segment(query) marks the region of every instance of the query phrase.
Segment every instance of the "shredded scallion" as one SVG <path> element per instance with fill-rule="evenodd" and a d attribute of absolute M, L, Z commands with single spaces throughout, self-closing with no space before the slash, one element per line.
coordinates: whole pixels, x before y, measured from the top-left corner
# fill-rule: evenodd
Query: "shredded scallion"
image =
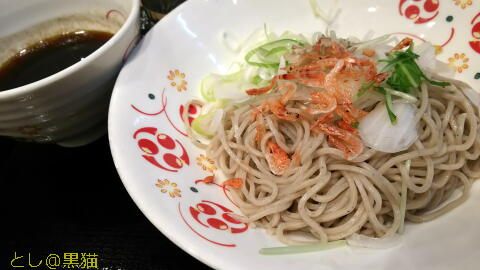
<path fill-rule="evenodd" d="M 418 100 L 415 96 L 402 92 L 391 89 L 389 89 L 389 91 L 391 95 L 396 96 L 402 98 L 407 101 L 411 103 L 416 103 Z"/>
<path fill-rule="evenodd" d="M 294 254 L 321 251 L 336 248 L 342 247 L 347 245 L 347 240 L 338 240 L 334 241 L 325 243 L 320 243 L 304 245 L 294 246 L 277 247 L 269 248 L 264 248 L 260 249 L 259 253 L 263 255 L 279 255 Z"/>
<path fill-rule="evenodd" d="M 281 56 L 290 51 L 293 45 L 304 46 L 304 43 L 300 41 L 292 39 L 281 39 L 279 40 L 273 41 L 266 44 L 260 46 L 248 52 L 245 56 L 245 60 L 249 65 L 266 68 L 278 68 Z"/>

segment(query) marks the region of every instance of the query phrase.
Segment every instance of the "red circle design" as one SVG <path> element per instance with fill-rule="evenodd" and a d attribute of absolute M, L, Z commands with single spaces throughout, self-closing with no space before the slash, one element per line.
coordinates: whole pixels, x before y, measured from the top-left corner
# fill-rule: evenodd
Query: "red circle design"
<path fill-rule="evenodd" d="M 409 6 L 405 11 L 405 16 L 409 19 L 414 19 L 418 18 L 418 17 L 420 13 L 420 9 L 416 6 L 412 5 L 413 6 Z"/>
<path fill-rule="evenodd" d="M 188 119 L 190 126 L 195 118 L 199 115 L 201 106 L 199 104 L 198 106 L 196 105 L 190 104 L 188 110 Z M 180 116 L 183 120 L 184 109 L 184 105 L 182 105 L 179 108 Z"/>
<path fill-rule="evenodd" d="M 425 0 L 414 0 L 418 3 L 410 3 L 404 10 L 404 5 L 407 5 L 407 0 L 400 0 L 398 6 L 400 15 L 405 17 L 410 20 L 414 20 L 414 24 L 422 24 L 430 21 L 436 17 L 439 13 L 438 9 L 440 4 L 439 0 L 426 0 L 423 4 L 421 8 L 417 4 L 421 4 L 420 2 Z M 435 13 L 427 16 L 421 16 L 423 10 L 426 13 Z"/>
<path fill-rule="evenodd" d="M 197 109 L 196 106 L 195 106 L 191 104 L 190 105 L 188 111 L 189 114 L 195 114 L 197 113 Z"/>
<path fill-rule="evenodd" d="M 197 209 L 201 212 L 208 215 L 215 215 L 216 213 L 215 209 L 212 207 L 204 203 L 201 203 L 197 204 Z"/>
<path fill-rule="evenodd" d="M 165 148 L 171 150 L 175 148 L 175 143 L 173 139 L 169 136 L 165 134 L 162 133 L 157 135 L 157 140 L 160 145 Z"/>
<path fill-rule="evenodd" d="M 163 158 L 164 160 L 170 167 L 178 169 L 182 167 L 183 165 L 181 160 L 176 156 L 170 153 L 166 153 L 168 154 L 164 154 Z"/>
<path fill-rule="evenodd" d="M 203 200 L 194 207 L 190 206 L 189 208 L 189 212 L 194 221 L 195 220 L 197 225 L 201 225 L 202 227 L 224 231 L 228 231 L 229 233 L 236 234 L 245 232 L 248 228 L 248 225 L 244 223 L 238 221 L 231 216 L 232 211 L 224 206 L 214 202 L 206 200 Z M 194 228 L 193 224 L 188 223 L 181 211 L 180 204 L 179 205 L 179 212 L 182 218 L 182 219 L 191 230 L 202 238 L 208 241 L 218 245 L 227 246 L 236 246 L 233 244 L 225 244 L 214 241 L 208 238 L 199 232 Z"/>
<path fill-rule="evenodd" d="M 159 151 L 159 150 L 155 143 L 150 140 L 146 139 L 141 139 L 138 141 L 138 145 L 141 150 L 145 153 L 150 155 L 154 155 L 158 153 Z"/>
<path fill-rule="evenodd" d="M 424 10 L 428 12 L 432 12 L 436 11 L 439 7 L 439 0 L 427 0 L 424 4 Z"/>
<path fill-rule="evenodd" d="M 241 222 L 232 217 L 230 213 L 225 213 L 223 214 L 222 215 L 223 219 L 231 223 L 236 224 L 241 224 Z"/>
<path fill-rule="evenodd" d="M 480 12 L 472 19 L 471 24 L 473 25 L 471 31 L 471 35 L 473 39 L 474 40 L 469 41 L 469 44 L 472 49 L 476 52 L 480 54 L 480 22 L 475 23 L 478 18 L 480 17 Z"/>
<path fill-rule="evenodd" d="M 178 206 L 178 211 L 180 216 L 183 221 L 187 226 L 190 230 L 203 239 L 207 241 L 216 245 L 227 247 L 234 247 L 237 245 L 233 244 L 228 244 L 215 241 L 208 238 L 196 230 L 195 230 L 193 226 L 188 223 L 183 214 L 181 210 L 181 205 L 179 201 Z"/>
<path fill-rule="evenodd" d="M 138 129 L 134 134 L 132 138 L 136 139 L 142 133 L 157 139 L 158 145 L 154 140 L 150 140 L 146 138 L 138 138 L 138 145 L 144 154 L 141 156 L 146 160 L 157 167 L 170 172 L 176 172 L 185 164 L 189 165 L 189 158 L 185 148 L 178 140 L 173 140 L 168 134 L 157 134 L 158 129 L 153 127 L 146 127 Z M 177 153 L 180 152 L 180 157 L 167 151 L 176 150 Z M 161 160 L 157 160 L 158 154 L 161 154 Z"/>
<path fill-rule="evenodd" d="M 207 223 L 212 227 L 219 230 L 227 230 L 229 227 L 226 223 L 216 218 L 209 218 L 208 220 L 207 218 Z"/>

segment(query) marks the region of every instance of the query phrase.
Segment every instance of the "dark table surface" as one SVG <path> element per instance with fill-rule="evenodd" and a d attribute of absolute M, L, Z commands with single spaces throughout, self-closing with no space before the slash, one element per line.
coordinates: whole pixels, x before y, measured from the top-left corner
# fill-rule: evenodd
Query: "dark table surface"
<path fill-rule="evenodd" d="M 0 175 L 2 218 L 2 248 L 0 269 L 29 269 L 28 262 L 29 253 L 33 266 L 43 259 L 42 263 L 38 269 L 48 269 L 45 264 L 49 254 L 57 254 L 63 262 L 65 254 L 77 252 L 80 263 L 81 253 L 97 254 L 98 269 L 179 269 L 186 265 L 199 269 L 208 269 L 207 267 L 186 253 L 161 234 L 143 215 L 134 203 L 124 188 L 114 166 L 109 148 L 108 140 L 106 136 L 87 146 L 76 148 L 65 148 L 55 145 L 44 145 L 16 142 L 0 137 Z M 27 268 L 12 268 L 11 263 L 16 253 L 16 257 L 25 256 L 14 262 L 14 265 L 23 265 Z M 57 269 L 64 269 L 61 264 Z"/>
<path fill-rule="evenodd" d="M 183 269 L 187 266 L 194 269 L 207 269 L 209 268 L 177 247 L 150 223 L 137 207 L 124 188 L 115 168 L 110 152 L 107 135 L 87 146 L 75 148 L 65 148 L 52 144 L 37 144 L 18 142 L 0 137 L 0 195 L 2 200 L 0 204 L 2 229 L 0 240 L 0 269 L 49 269 L 68 269 L 69 265 L 81 269 L 93 268 L 115 270 Z M 156 12 L 166 13 L 184 0 L 143 0 L 149 3 Z M 145 33 L 154 23 L 143 9 L 141 32 Z M 25 266 L 20 268 L 12 266 Z"/>

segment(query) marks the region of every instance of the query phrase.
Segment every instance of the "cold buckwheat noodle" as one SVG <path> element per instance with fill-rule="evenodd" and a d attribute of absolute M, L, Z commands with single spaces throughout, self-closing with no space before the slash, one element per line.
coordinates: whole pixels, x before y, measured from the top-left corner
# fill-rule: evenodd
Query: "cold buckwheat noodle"
<path fill-rule="evenodd" d="M 345 238 L 356 233 L 372 237 L 386 237 L 395 234 L 403 224 L 404 219 L 417 223 L 429 221 L 447 213 L 465 201 L 474 180 L 480 178 L 480 162 L 479 109 L 464 95 L 464 86 L 453 81 L 449 86 L 441 87 L 423 81 L 417 91 L 415 120 L 418 128 L 418 137 L 408 149 L 394 153 L 379 152 L 367 146 L 361 147 L 355 155 L 351 145 L 335 143 L 336 135 L 326 130 L 318 129 L 320 118 L 327 113 L 305 113 L 305 108 L 311 103 L 291 95 L 281 101 L 283 115 L 271 106 L 265 109 L 265 101 L 277 98 L 284 98 L 290 86 L 282 80 L 287 78 L 279 76 L 275 87 L 263 98 L 259 95 L 250 102 L 230 105 L 223 108 L 223 115 L 215 134 L 207 142 L 196 139 L 197 135 L 189 128 L 188 133 L 198 147 L 205 148 L 208 157 L 216 160 L 218 166 L 227 178 L 240 178 L 245 181 L 239 189 L 231 188 L 230 195 L 242 213 L 241 221 L 262 227 L 286 244 L 304 243 L 297 236 L 301 234 L 312 236 L 322 243 Z M 369 113 L 381 100 L 381 95 L 372 95 L 368 98 L 354 102 L 358 108 Z M 402 186 L 406 189 L 406 211 L 401 212 Z M 339 67 L 338 61 L 325 70 L 326 75 Z M 297 92 L 306 86 L 297 78 L 295 87 Z M 192 100 L 186 106 L 191 104 L 204 105 L 202 101 Z M 325 82 L 323 93 L 327 93 L 329 85 Z M 335 118 L 342 114 L 336 110 Z M 349 58 L 354 60 L 358 63 L 360 58 Z"/>

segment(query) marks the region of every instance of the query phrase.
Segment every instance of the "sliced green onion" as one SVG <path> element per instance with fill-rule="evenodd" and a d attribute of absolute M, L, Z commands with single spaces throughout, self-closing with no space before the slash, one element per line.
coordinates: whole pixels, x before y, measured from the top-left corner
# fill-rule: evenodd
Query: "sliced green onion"
<path fill-rule="evenodd" d="M 419 86 L 423 79 L 433 85 L 444 87 L 450 84 L 447 82 L 439 82 L 432 80 L 425 75 L 416 62 L 416 59 L 420 56 L 413 52 L 413 44 L 411 44 L 406 51 L 398 51 L 387 54 L 388 58 L 379 60 L 379 62 L 384 62 L 388 64 L 380 72 L 391 71 L 391 74 L 387 80 L 386 85 L 400 92 L 409 93 L 411 89 Z"/>
<path fill-rule="evenodd" d="M 395 67 L 399 61 L 395 61 L 394 59 L 381 59 L 377 61 L 380 62 L 384 62 L 388 64 L 386 65 L 381 69 L 379 73 L 381 73 L 389 71 L 395 68 Z M 406 60 L 401 60 L 404 61 Z"/>
<path fill-rule="evenodd" d="M 268 52 L 265 57 L 267 58 L 271 58 L 273 57 L 278 58 L 286 53 L 290 51 L 290 48 L 286 47 L 277 47 L 269 51 Z"/>
<path fill-rule="evenodd" d="M 199 116 L 192 121 L 192 129 L 200 135 L 207 137 L 213 137 L 214 135 L 213 133 L 209 133 L 207 130 L 208 130 L 209 123 L 214 115 L 215 113 L 213 112 L 209 112 L 208 114 L 202 115 Z"/>
<path fill-rule="evenodd" d="M 331 17 L 326 14 L 319 8 L 317 0 L 309 0 L 310 4 L 310 6 L 315 17 L 319 18 L 325 22 L 329 22 Z"/>
<path fill-rule="evenodd" d="M 397 65 L 401 71 L 402 71 L 404 75 L 408 80 L 409 81 L 411 86 L 414 87 L 418 87 L 419 85 L 419 79 L 421 78 L 414 79 L 411 73 L 410 74 L 410 69 L 407 69 L 406 65 L 400 62 Z"/>
<path fill-rule="evenodd" d="M 423 74 L 422 74 L 424 79 L 428 81 L 431 84 L 436 86 L 445 87 L 450 85 L 450 83 L 448 82 L 443 82 L 431 80 L 431 79 L 427 77 Z"/>
<path fill-rule="evenodd" d="M 361 97 L 363 95 L 374 85 L 375 81 L 371 80 L 373 81 L 371 81 L 367 83 L 363 86 L 361 87 L 357 93 L 357 97 Z"/>
<path fill-rule="evenodd" d="M 224 75 L 214 74 L 210 74 L 203 79 L 202 80 L 200 86 L 200 93 L 203 99 L 208 102 L 215 102 L 218 98 L 216 95 L 216 91 L 221 91 L 222 87 L 230 83 L 236 83 L 241 81 L 245 69 L 240 69 L 239 71 L 229 74 Z"/>
<path fill-rule="evenodd" d="M 417 98 L 412 95 L 402 92 L 391 89 L 389 89 L 389 93 L 390 91 L 391 95 L 394 95 L 400 97 L 411 103 L 415 103 L 419 100 Z"/>
<path fill-rule="evenodd" d="M 385 93 L 386 101 L 386 106 L 389 117 L 392 124 L 396 124 L 397 120 L 397 118 L 393 111 L 393 106 L 391 94 L 389 90 L 387 88 L 386 91 L 386 95 Z"/>
<path fill-rule="evenodd" d="M 342 247 L 347 245 L 347 240 L 338 240 L 334 241 L 325 243 L 320 243 L 304 245 L 294 246 L 277 247 L 269 248 L 264 248 L 260 249 L 259 253 L 263 255 L 277 255 L 294 254 L 321 251 L 336 248 Z"/>
<path fill-rule="evenodd" d="M 200 93 L 203 99 L 208 102 L 212 102 L 216 100 L 215 99 L 213 88 L 214 81 L 212 77 L 210 76 L 205 76 L 207 77 L 203 78 L 200 84 Z"/>
<path fill-rule="evenodd" d="M 273 41 L 258 47 L 248 52 L 245 56 L 245 61 L 249 64 L 255 66 L 267 68 L 278 68 L 279 64 L 279 60 L 280 56 L 290 51 L 293 45 L 304 46 L 303 42 L 292 39 L 282 39 Z M 258 60 L 252 60 L 255 56 Z"/>
<path fill-rule="evenodd" d="M 258 85 L 264 80 L 258 75 L 254 75 L 256 76 L 252 77 L 251 82 L 252 83 L 256 85 Z"/>
<path fill-rule="evenodd" d="M 396 124 L 397 120 L 397 118 L 393 111 L 393 106 L 392 99 L 390 91 L 390 89 L 381 87 L 375 87 L 376 91 L 384 95 L 385 95 L 385 101 L 387 112 L 389 116 L 389 118 L 392 124 Z"/>

